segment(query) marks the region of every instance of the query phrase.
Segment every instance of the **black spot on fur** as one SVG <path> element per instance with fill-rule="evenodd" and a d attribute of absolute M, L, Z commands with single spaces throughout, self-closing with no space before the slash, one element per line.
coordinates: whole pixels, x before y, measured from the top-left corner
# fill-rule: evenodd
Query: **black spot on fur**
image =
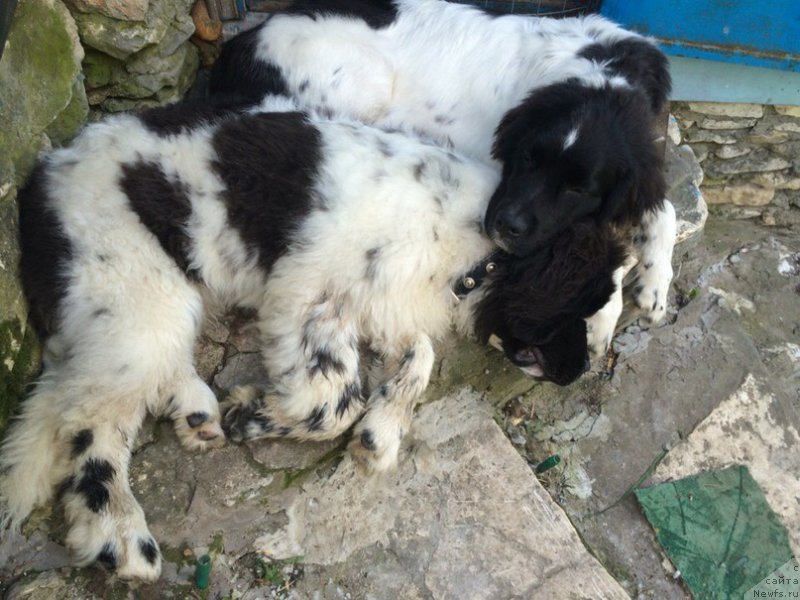
<path fill-rule="evenodd" d="M 372 451 L 376 451 L 376 446 L 373 432 L 369 429 L 365 429 L 362 433 L 360 437 L 360 442 L 362 446 L 367 450 Z"/>
<path fill-rule="evenodd" d="M 307 79 L 306 79 L 302 81 L 298 87 L 298 93 L 302 93 L 306 91 L 310 84 L 309 80 Z"/>
<path fill-rule="evenodd" d="M 425 165 L 423 162 L 419 162 L 414 165 L 413 170 L 413 174 L 416 181 L 421 181 L 425 169 Z"/>
<path fill-rule="evenodd" d="M 95 560 L 108 569 L 113 570 L 117 567 L 118 561 L 115 544 L 112 542 L 107 542 L 100 551 Z"/>
<path fill-rule="evenodd" d="M 198 273 L 190 269 L 190 241 L 185 230 L 191 214 L 191 207 L 186 186 L 179 180 L 168 178 L 157 163 L 140 161 L 132 164 L 123 164 L 121 168 L 120 187 L 128 197 L 131 208 L 139 217 L 144 226 L 155 235 L 163 249 L 186 274 L 196 277 Z"/>
<path fill-rule="evenodd" d="M 139 550 L 144 558 L 150 565 L 154 565 L 159 555 L 159 551 L 155 541 L 151 538 L 146 539 L 140 538 L 138 543 Z"/>
<path fill-rule="evenodd" d="M 388 158 L 394 155 L 394 151 L 393 150 L 387 141 L 380 137 L 377 140 L 377 146 L 380 153 L 386 158 Z"/>
<path fill-rule="evenodd" d="M 361 19 L 374 29 L 383 28 L 393 23 L 397 14 L 397 9 L 392 0 L 296 0 L 285 12 L 292 14 L 301 14 L 312 17 L 332 15 Z"/>
<path fill-rule="evenodd" d="M 401 366 L 406 364 L 411 361 L 415 358 L 416 352 L 413 348 L 409 348 L 411 349 L 407 350 L 402 358 L 401 362 Z"/>
<path fill-rule="evenodd" d="M 642 39 L 628 38 L 607 44 L 595 43 L 584 48 L 578 53 L 581 57 L 598 62 L 609 62 L 608 70 L 623 77 L 631 84 L 643 90 L 648 96 L 653 114 L 660 113 L 671 90 L 671 79 L 669 74 L 667 57 L 655 45 Z"/>
<path fill-rule="evenodd" d="M 101 309 L 96 309 L 92 314 L 93 318 L 98 318 L 98 317 L 110 314 L 110 310 L 106 308 L 99 308 Z"/>
<path fill-rule="evenodd" d="M 322 429 L 324 420 L 326 416 L 328 407 L 326 403 L 313 409 L 304 422 L 309 431 L 318 431 Z"/>
<path fill-rule="evenodd" d="M 218 158 L 213 166 L 227 187 L 222 195 L 231 225 L 238 231 L 251 255 L 257 256 L 259 264 L 267 273 L 278 258 L 285 253 L 294 231 L 300 222 L 313 208 L 312 189 L 321 157 L 320 134 L 300 113 L 269 113 L 249 115 L 221 125 L 214 136 L 212 144 Z"/>
<path fill-rule="evenodd" d="M 74 458 L 81 454 L 93 444 L 93 433 L 91 429 L 83 429 L 74 436 L 71 443 L 72 447 L 71 452 L 71 456 Z"/>
<path fill-rule="evenodd" d="M 289 435 L 290 434 L 292 430 L 290 427 L 285 426 L 278 428 L 278 433 L 281 437 L 285 437 Z"/>
<path fill-rule="evenodd" d="M 256 423 L 261 431 L 264 433 L 271 433 L 274 429 L 274 424 L 270 418 L 260 413 L 257 413 L 252 416 L 251 423 Z"/>
<path fill-rule="evenodd" d="M 381 251 L 381 247 L 374 247 L 369 249 L 365 253 L 365 258 L 367 262 L 365 273 L 365 278 L 370 281 L 373 281 L 377 276 L 379 268 L 379 258 Z"/>
<path fill-rule="evenodd" d="M 215 97 L 212 101 L 207 98 L 187 99 L 180 102 L 150 109 L 139 115 L 140 120 L 149 130 L 162 136 L 175 135 L 196 128 L 201 125 L 215 123 L 229 116 L 243 112 L 254 103 L 236 96 Z"/>
<path fill-rule="evenodd" d="M 346 369 L 345 365 L 325 349 L 317 349 L 312 356 L 309 369 L 312 377 L 318 373 L 326 377 L 332 372 L 334 372 L 340 375 L 344 373 Z"/>
<path fill-rule="evenodd" d="M 209 418 L 209 414 L 205 412 L 195 412 L 186 416 L 186 421 L 190 428 L 195 428 L 206 422 Z"/>
<path fill-rule="evenodd" d="M 652 268 L 653 266 L 653 262 L 651 261 L 645 262 L 644 269 L 648 270 Z"/>
<path fill-rule="evenodd" d="M 211 71 L 209 83 L 209 93 L 213 96 L 238 96 L 251 104 L 257 104 L 268 94 L 285 96 L 289 95 L 288 85 L 277 65 L 257 59 L 257 50 L 263 25 L 239 34 L 223 45 L 220 54 Z"/>
<path fill-rule="evenodd" d="M 42 342 L 59 327 L 60 305 L 66 293 L 68 265 L 73 255 L 73 249 L 53 208 L 54 201 L 48 197 L 46 179 L 47 162 L 40 162 L 35 168 L 27 183 L 18 193 L 20 241 L 21 254 L 20 263 L 20 274 L 23 291 L 28 302 L 30 318 Z"/>
<path fill-rule="evenodd" d="M 93 458 L 86 461 L 83 466 L 83 474 L 75 489 L 76 492 L 83 495 L 88 508 L 93 512 L 98 513 L 107 505 L 109 498 L 109 492 L 106 485 L 115 476 L 115 470 L 111 464 L 106 460 Z"/>
<path fill-rule="evenodd" d="M 336 411 L 336 415 L 339 419 L 346 413 L 352 403 L 352 402 L 359 401 L 361 396 L 361 389 L 358 381 L 354 381 L 348 385 L 342 393 L 337 403 Z"/>

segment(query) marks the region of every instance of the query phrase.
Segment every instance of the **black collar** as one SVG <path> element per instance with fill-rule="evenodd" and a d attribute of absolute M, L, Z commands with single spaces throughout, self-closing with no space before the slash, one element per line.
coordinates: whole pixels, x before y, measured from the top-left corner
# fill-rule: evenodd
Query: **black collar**
<path fill-rule="evenodd" d="M 452 288 L 452 291 L 455 297 L 460 300 L 464 298 L 471 292 L 477 289 L 481 286 L 488 275 L 495 271 L 497 259 L 505 254 L 503 250 L 497 249 L 479 262 L 468 272 L 456 280 Z"/>

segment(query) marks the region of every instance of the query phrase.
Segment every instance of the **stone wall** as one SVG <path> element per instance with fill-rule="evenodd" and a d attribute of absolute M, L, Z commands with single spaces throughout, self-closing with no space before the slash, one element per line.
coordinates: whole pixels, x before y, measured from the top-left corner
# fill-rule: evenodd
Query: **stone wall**
<path fill-rule="evenodd" d="M 178 100 L 194 80 L 199 61 L 195 47 L 188 40 L 195 30 L 190 11 L 193 0 L 24 0 L 17 5 L 0 63 L 0 181 L 0 431 L 6 423 L 27 382 L 38 369 L 39 353 L 35 337 L 27 324 L 27 311 L 18 279 L 17 189 L 24 184 L 40 151 L 68 143 L 87 120 L 90 106 L 103 111 L 126 110 Z"/>
<path fill-rule="evenodd" d="M 765 225 L 800 226 L 800 107 L 748 104 L 693 103 L 672 103 L 671 112 L 675 115 L 683 141 L 694 149 L 704 172 L 702 192 L 712 212 L 736 218 L 759 218 Z"/>
<path fill-rule="evenodd" d="M 4 425 L 27 380 L 38 367 L 38 354 L 34 337 L 26 324 L 26 308 L 17 277 L 19 250 L 17 239 L 17 190 L 29 175 L 39 151 L 70 139 L 85 121 L 88 109 L 81 71 L 81 62 L 84 56 L 75 23 L 66 7 L 59 0 L 24 0 L 18 4 L 0 64 L 0 164 L 0 428 Z"/>
<path fill-rule="evenodd" d="M 196 30 L 189 12 L 195 0 L 65 0 L 77 24 L 79 34 L 86 51 L 83 67 L 89 104 L 93 107 L 108 112 L 121 111 L 171 102 L 181 98 L 193 82 L 199 65 L 198 50 L 188 40 Z"/>

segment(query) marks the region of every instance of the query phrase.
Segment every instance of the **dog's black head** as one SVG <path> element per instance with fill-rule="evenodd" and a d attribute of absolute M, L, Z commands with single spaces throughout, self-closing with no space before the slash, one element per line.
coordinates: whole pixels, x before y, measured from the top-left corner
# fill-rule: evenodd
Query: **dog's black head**
<path fill-rule="evenodd" d="M 479 339 L 485 342 L 494 334 L 502 340 L 503 351 L 512 362 L 530 374 L 563 385 L 568 385 L 587 370 L 588 358 L 585 318 L 593 314 L 606 304 L 614 290 L 612 272 L 624 262 L 625 250 L 606 227 L 598 228 L 592 224 L 580 223 L 570 227 L 553 243 L 526 257 L 506 256 L 498 262 L 485 294 L 475 308 L 475 329 Z"/>
<path fill-rule="evenodd" d="M 637 222 L 646 211 L 660 207 L 664 197 L 663 156 L 654 140 L 652 102 L 644 92 L 636 88 L 605 86 L 598 88 L 589 87 L 574 79 L 535 91 L 519 106 L 508 112 L 498 127 L 495 139 L 494 156 L 503 163 L 503 179 L 490 201 L 485 220 L 485 229 L 496 243 L 511 253 L 524 255 L 548 243 L 564 228 L 577 221 L 590 218 L 600 223 Z"/>

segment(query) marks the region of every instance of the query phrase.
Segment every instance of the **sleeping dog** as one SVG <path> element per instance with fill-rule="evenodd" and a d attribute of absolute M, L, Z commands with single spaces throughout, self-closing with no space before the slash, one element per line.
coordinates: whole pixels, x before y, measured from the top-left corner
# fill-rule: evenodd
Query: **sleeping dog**
<path fill-rule="evenodd" d="M 491 16 L 477 8 L 435 0 L 300 0 L 283 12 L 271 16 L 263 25 L 227 42 L 211 76 L 212 94 L 239 93 L 257 102 L 265 93 L 290 95 L 304 107 L 387 127 L 407 126 L 445 146 L 496 165 L 503 175 L 488 207 L 484 225 L 497 244 L 512 253 L 527 254 L 547 243 L 573 222 L 588 219 L 624 227 L 639 256 L 633 295 L 645 321 L 658 322 L 665 313 L 675 232 L 674 208 L 664 200 L 663 157 L 652 133 L 654 120 L 664 107 L 671 85 L 665 57 L 650 40 L 626 31 L 598 16 L 558 20 L 515 15 Z M 620 288 L 609 305 L 590 321 L 592 345 L 597 354 L 606 350 L 623 307 Z"/>
<path fill-rule="evenodd" d="M 283 98 L 267 105 L 282 112 L 243 112 L 226 105 L 177 105 L 137 115 L 121 115 L 87 127 L 70 147 L 52 152 L 38 166 L 20 197 L 21 273 L 32 317 L 45 343 L 45 369 L 2 448 L 0 497 L 6 517 L 14 524 L 55 495 L 63 501 L 70 528 L 66 540 L 79 565 L 99 560 L 125 578 L 155 579 L 160 571 L 159 551 L 128 483 L 131 445 L 146 413 L 170 417 L 184 446 L 200 450 L 223 442 L 222 425 L 233 440 L 269 437 L 320 440 L 338 436 L 355 424 L 351 451 L 367 468 L 386 469 L 394 463 L 415 404 L 426 387 L 434 360 L 431 339 L 446 333 L 452 323 L 484 340 L 497 334 L 509 358 L 532 375 L 566 385 L 586 370 L 585 318 L 607 302 L 614 289 L 612 273 L 624 260 L 624 250 L 608 231 L 579 225 L 566 230 L 555 243 L 524 259 L 501 252 L 482 231 L 482 219 L 498 178 L 495 170 L 416 139 L 354 123 L 315 122 L 288 107 Z M 214 394 L 194 370 L 192 352 L 207 297 L 256 310 L 269 388 L 235 388 L 221 416 Z M 384 377 L 370 392 L 361 388 L 359 347 L 368 347 L 380 357 Z"/>

